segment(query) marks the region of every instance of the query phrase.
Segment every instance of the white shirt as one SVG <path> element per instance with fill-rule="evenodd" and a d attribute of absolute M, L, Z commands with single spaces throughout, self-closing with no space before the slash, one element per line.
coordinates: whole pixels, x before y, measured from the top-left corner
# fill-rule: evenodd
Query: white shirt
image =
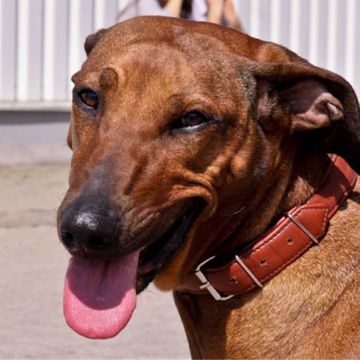
<path fill-rule="evenodd" d="M 172 16 L 167 10 L 162 8 L 156 0 L 128 0 L 123 2 L 123 5 L 120 10 L 116 21 L 123 21 L 133 17 L 140 16 L 149 15 L 168 16 Z M 197 21 L 207 21 L 207 5 L 206 0 L 192 0 L 192 13 L 190 19 Z"/>

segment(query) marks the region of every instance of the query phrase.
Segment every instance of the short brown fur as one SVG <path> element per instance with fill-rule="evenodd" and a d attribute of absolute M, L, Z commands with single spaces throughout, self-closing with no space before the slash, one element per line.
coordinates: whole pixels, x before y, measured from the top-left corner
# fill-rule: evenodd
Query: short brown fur
<path fill-rule="evenodd" d="M 169 225 L 182 213 L 189 198 L 202 198 L 206 206 L 188 233 L 185 243 L 156 278 L 157 287 L 167 290 L 175 290 L 185 274 L 210 255 L 222 256 L 240 245 L 245 245 L 264 232 L 281 213 L 306 201 L 316 189 L 327 169 L 324 153 L 333 152 L 342 155 L 359 172 L 360 127 L 358 102 L 348 82 L 333 73 L 315 67 L 285 48 L 258 40 L 236 31 L 209 24 L 163 18 L 150 17 L 136 19 L 119 25 L 90 38 L 86 48 L 89 58 L 74 78 L 76 87 L 89 87 L 101 93 L 102 104 L 96 113 L 86 113 L 74 102 L 69 142 L 74 151 L 69 189 L 59 213 L 80 193 L 85 184 L 93 183 L 100 172 L 106 180 L 103 184 L 114 203 L 119 204 L 123 223 L 122 240 L 140 243 L 146 237 L 157 237 L 160 229 Z M 360 198 L 358 186 L 343 209 L 335 215 L 325 239 L 267 284 L 263 290 L 219 304 L 207 295 L 194 295 L 175 292 L 175 300 L 184 324 L 193 358 L 356 358 L 360 356 L 359 336 L 360 314 L 357 306 L 360 283 Z M 169 130 L 169 123 L 185 112 L 200 107 L 218 120 L 201 131 L 186 134 Z"/>

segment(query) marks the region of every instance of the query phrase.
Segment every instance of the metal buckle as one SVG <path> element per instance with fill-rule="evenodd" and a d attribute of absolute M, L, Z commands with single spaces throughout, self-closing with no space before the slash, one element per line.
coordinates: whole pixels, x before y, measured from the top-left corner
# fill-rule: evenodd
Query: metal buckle
<path fill-rule="evenodd" d="M 212 256 L 201 263 L 196 268 L 194 273 L 196 277 L 200 280 L 201 284 L 199 287 L 201 289 L 206 289 L 213 297 L 216 301 L 226 301 L 234 297 L 234 295 L 222 296 L 211 284 L 208 280 L 205 275 L 201 270 L 202 267 L 207 263 L 211 261 L 216 257 Z"/>
<path fill-rule="evenodd" d="M 318 245 L 319 243 L 318 239 L 298 220 L 295 217 L 288 213 L 286 213 L 286 216 L 296 225 L 312 240 L 315 245 Z"/>

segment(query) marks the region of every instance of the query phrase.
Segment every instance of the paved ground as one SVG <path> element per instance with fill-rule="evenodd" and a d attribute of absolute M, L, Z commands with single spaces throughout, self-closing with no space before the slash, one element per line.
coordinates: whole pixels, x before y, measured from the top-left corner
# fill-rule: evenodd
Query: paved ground
<path fill-rule="evenodd" d="M 44 111 L 38 112 L 20 111 L 0 111 L 0 164 L 4 165 L 41 163 L 50 162 L 67 162 L 71 155 L 70 151 L 66 144 L 66 139 L 69 126 L 70 112 L 50 112 Z"/>
<path fill-rule="evenodd" d="M 66 188 L 67 167 L 63 165 L 26 165 L 21 166 L 0 166 L 0 319 L 0 358 L 82 359 L 131 358 L 190 358 L 183 329 L 172 300 L 171 294 L 161 293 L 152 287 L 139 297 L 137 310 L 128 327 L 116 338 L 104 341 L 93 341 L 85 339 L 74 333 L 66 326 L 62 316 L 62 292 L 63 280 L 68 258 L 67 254 L 58 241 L 54 225 L 56 209 Z"/>

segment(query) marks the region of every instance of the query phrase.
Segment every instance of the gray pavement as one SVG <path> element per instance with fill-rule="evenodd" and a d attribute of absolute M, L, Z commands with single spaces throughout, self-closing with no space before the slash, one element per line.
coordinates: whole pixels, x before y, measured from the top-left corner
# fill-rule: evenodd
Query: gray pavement
<path fill-rule="evenodd" d="M 2 165 L 43 163 L 48 162 L 67 162 L 72 154 L 66 144 L 66 139 L 69 126 L 70 112 L 58 112 L 40 111 L 36 112 L 26 111 L 0 111 L 0 164 Z"/>
<path fill-rule="evenodd" d="M 62 291 L 64 276 L 69 256 L 58 241 L 55 226 L 56 209 L 66 189 L 67 175 L 67 165 L 56 164 L 54 165 L 32 165 L 0 166 L 0 320 L 0 358 L 19 359 L 23 358 L 40 359 L 113 359 L 118 358 L 139 359 L 158 358 L 169 359 L 190 357 L 184 331 L 172 300 L 172 294 L 162 293 L 151 287 L 138 297 L 138 304 L 134 316 L 124 331 L 114 339 L 97 341 L 82 338 L 67 327 L 62 317 Z"/>

